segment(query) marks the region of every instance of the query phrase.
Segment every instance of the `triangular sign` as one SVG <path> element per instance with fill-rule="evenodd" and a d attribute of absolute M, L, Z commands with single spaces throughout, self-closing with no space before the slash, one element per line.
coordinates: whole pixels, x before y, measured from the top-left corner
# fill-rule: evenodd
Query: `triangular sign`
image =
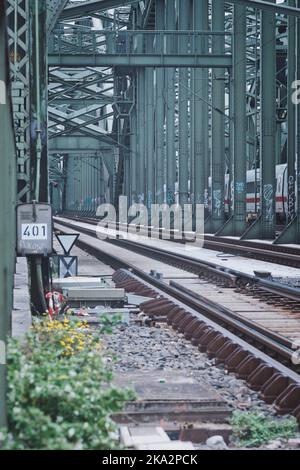
<path fill-rule="evenodd" d="M 68 255 L 73 247 L 77 241 L 80 235 L 78 234 L 56 234 L 56 236 L 59 242 L 63 249 L 65 254 Z"/>

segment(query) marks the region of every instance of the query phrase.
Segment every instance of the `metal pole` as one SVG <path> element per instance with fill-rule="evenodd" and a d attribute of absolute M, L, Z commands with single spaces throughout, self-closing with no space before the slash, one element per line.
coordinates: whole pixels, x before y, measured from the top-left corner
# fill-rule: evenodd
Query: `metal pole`
<path fill-rule="evenodd" d="M 291 16 L 288 19 L 288 56 L 287 65 L 288 69 L 287 88 L 287 95 L 288 105 L 287 103 L 288 117 L 287 156 L 288 193 L 288 205 L 287 222 L 290 223 L 294 218 L 296 214 L 296 196 L 295 192 L 296 174 L 295 160 L 296 156 L 296 109 L 292 99 L 292 94 L 294 93 L 293 84 L 296 79 L 296 56 L 295 52 L 296 48 L 296 18 Z M 295 0 L 289 0 L 289 6 L 295 7 L 296 4 Z"/>
<path fill-rule="evenodd" d="M 212 69 L 212 88 L 212 160 L 211 175 L 212 179 L 211 186 L 212 211 L 210 229 L 213 232 L 217 232 L 223 225 L 225 221 L 224 192 L 225 158 L 225 122 L 224 118 L 225 106 L 225 83 L 224 79 L 225 71 L 222 69 Z M 225 8 L 223 0 L 213 0 L 212 5 L 212 31 L 224 31 Z M 213 54 L 225 54 L 225 40 L 224 36 L 217 36 L 213 38 Z"/>
<path fill-rule="evenodd" d="M 101 204 L 106 202 L 105 191 L 105 181 L 104 170 L 104 166 L 103 157 L 101 157 L 100 164 L 100 196 Z"/>
<path fill-rule="evenodd" d="M 296 141 L 297 163 L 297 218 L 296 235 L 294 239 L 296 243 L 300 243 L 300 102 L 296 107 L 296 130 L 297 128 L 296 137 Z M 297 30 L 296 39 L 296 52 L 297 50 L 296 59 L 297 57 L 296 64 L 296 77 L 299 84 L 300 80 L 300 18 L 298 18 L 296 24 L 296 32 Z M 300 0 L 297 0 L 297 7 L 300 8 Z"/>
<path fill-rule="evenodd" d="M 8 61 L 7 54 L 6 30 L 4 2 L 0 2 L 0 84 L 1 88 L 0 105 L 0 150 L 1 160 L 0 183 L 0 218 L 1 222 L 0 243 L 1 258 L 0 259 L 0 427 L 5 428 L 7 423 L 6 416 L 6 390 L 7 386 L 6 371 L 6 351 L 7 337 L 11 331 L 11 317 L 13 285 L 13 274 L 15 263 L 15 215 L 14 211 L 16 200 L 16 164 L 14 143 L 13 120 L 11 113 L 11 104 L 9 100 L 8 90 L 9 84 L 7 80 L 9 73 L 7 66 Z"/>
<path fill-rule="evenodd" d="M 164 201 L 164 187 L 165 165 L 165 147 L 164 136 L 165 116 L 164 93 L 164 79 L 165 73 L 163 68 L 156 68 L 155 72 L 156 82 L 156 95 L 155 100 L 156 104 L 155 111 L 155 120 L 156 124 L 155 135 L 155 147 L 156 169 L 156 203 L 161 205 Z M 155 22 L 156 30 L 161 31 L 165 29 L 165 0 L 156 0 L 155 5 Z M 155 41 L 157 54 L 162 54 L 164 49 L 164 38 L 160 33 L 156 33 L 156 39 Z"/>
<path fill-rule="evenodd" d="M 138 192 L 139 202 L 143 203 L 145 196 L 145 134 L 146 130 L 145 117 L 145 75 L 146 73 L 145 68 L 141 68 L 138 72 L 138 88 L 137 117 L 137 124 L 138 130 L 137 134 L 138 142 L 138 160 L 137 164 L 138 176 Z"/>
<path fill-rule="evenodd" d="M 131 170 L 130 177 L 130 182 L 131 186 L 130 195 L 130 204 L 133 204 L 137 202 L 137 197 L 138 191 L 137 193 L 138 179 L 139 177 L 137 171 L 137 162 L 138 164 L 137 155 L 137 149 L 138 151 L 137 144 L 137 106 L 136 103 L 131 113 L 130 120 L 131 124 L 130 127 L 131 131 L 130 144 L 130 157 L 131 165 L 130 172 Z"/>
<path fill-rule="evenodd" d="M 176 164 L 175 135 L 175 68 L 168 68 L 166 71 L 166 111 L 166 152 L 167 164 L 166 168 L 167 174 L 166 192 L 167 204 L 173 205 L 175 201 Z M 170 31 L 175 31 L 176 27 L 175 6 L 174 0 L 166 0 L 166 28 Z M 175 37 L 172 35 L 167 35 L 167 53 L 172 54 L 176 53 L 175 44 Z"/>
<path fill-rule="evenodd" d="M 241 236 L 245 230 L 246 226 L 246 196 L 247 192 L 246 187 L 246 165 L 246 135 L 247 129 L 246 106 L 246 8 L 241 5 L 234 5 L 234 67 L 233 71 L 234 75 L 234 169 L 234 207 L 233 211 L 234 231 L 234 236 Z"/>
<path fill-rule="evenodd" d="M 275 239 L 275 197 L 276 193 L 275 180 L 275 164 L 276 142 L 276 57 L 275 13 L 262 11 L 261 14 L 261 148 L 261 214 L 262 220 L 261 235 L 262 239 Z"/>
<path fill-rule="evenodd" d="M 146 97 L 146 120 L 147 124 L 146 131 L 147 138 L 146 139 L 147 170 L 146 174 L 147 178 L 147 206 L 149 210 L 154 202 L 155 187 L 154 184 L 154 128 L 154 105 L 153 107 L 154 99 L 154 69 L 150 67 L 146 69 L 145 91 Z"/>
<path fill-rule="evenodd" d="M 31 91 L 30 100 L 31 104 L 30 109 L 31 145 L 32 185 L 32 198 L 44 202 L 48 202 L 48 164 L 47 141 L 47 96 L 45 92 L 47 88 L 48 77 L 47 56 L 46 27 L 46 3 L 35 0 L 29 0 L 30 10 L 31 53 L 30 59 L 30 75 Z"/>
<path fill-rule="evenodd" d="M 209 111 L 208 106 L 208 70 L 196 68 L 193 72 L 193 94 L 194 108 L 192 124 L 192 133 L 194 144 L 194 204 L 204 204 L 205 190 L 207 188 L 208 172 L 208 115 Z M 208 0 L 204 0 L 200 2 L 198 0 L 194 0 L 193 9 L 194 31 L 208 31 Z M 199 34 L 195 40 L 196 52 L 199 55 L 207 53 L 208 45 L 208 38 Z"/>
<path fill-rule="evenodd" d="M 181 68 L 179 70 L 179 202 L 182 207 L 189 202 L 189 190 L 188 186 L 189 174 L 189 92 L 188 87 L 189 73 L 188 68 Z M 186 54 L 188 51 L 189 9 L 189 3 L 185 0 L 178 0 L 179 2 L 178 22 L 179 30 L 184 32 L 178 36 L 179 46 L 179 53 Z"/>

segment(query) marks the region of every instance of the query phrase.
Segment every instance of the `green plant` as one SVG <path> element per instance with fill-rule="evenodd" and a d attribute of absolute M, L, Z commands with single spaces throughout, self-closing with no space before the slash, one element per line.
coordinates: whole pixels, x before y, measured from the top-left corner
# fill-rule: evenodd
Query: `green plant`
<path fill-rule="evenodd" d="M 99 344 L 99 339 L 94 340 L 85 323 L 72 324 L 68 321 L 60 326 L 56 323 L 53 327 L 47 322 L 42 322 L 30 332 L 24 345 L 14 339 L 8 342 L 8 432 L 3 432 L 2 449 L 40 449 L 63 450 L 71 449 L 110 450 L 118 447 L 114 433 L 116 428 L 111 415 L 122 410 L 126 401 L 133 399 L 133 394 L 128 390 L 120 390 L 112 386 L 112 374 L 105 364 L 105 356 Z M 65 341 L 69 338 L 73 339 L 74 343 Z M 86 340 L 81 336 L 85 330 Z M 66 348 L 69 343 L 73 349 Z"/>
<path fill-rule="evenodd" d="M 290 438 L 294 437 L 297 431 L 298 427 L 297 421 L 294 417 L 278 420 L 268 417 L 261 413 L 257 412 L 234 412 L 230 422 L 233 428 L 233 437 L 235 441 L 239 446 L 250 447 L 257 447 L 274 439 L 279 438 Z"/>

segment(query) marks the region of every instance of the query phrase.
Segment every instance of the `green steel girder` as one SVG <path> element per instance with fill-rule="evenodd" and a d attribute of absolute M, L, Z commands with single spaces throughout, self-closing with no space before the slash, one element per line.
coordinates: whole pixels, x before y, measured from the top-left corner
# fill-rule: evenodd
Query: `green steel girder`
<path fill-rule="evenodd" d="M 151 25 L 154 30 L 155 26 L 155 0 L 147 0 L 145 6 L 145 8 L 142 15 L 141 24 L 141 29 L 146 28 L 146 30 L 148 25 L 149 27 L 149 18 L 152 17 L 152 20 L 153 24 Z"/>
<path fill-rule="evenodd" d="M 102 143 L 98 139 L 77 134 L 66 137 L 62 136 L 58 137 L 54 137 L 50 140 L 49 145 L 49 154 L 53 155 L 58 153 L 61 154 L 82 154 L 86 153 L 91 154 L 98 151 L 110 151 L 111 147 Z"/>
<path fill-rule="evenodd" d="M 52 29 L 54 28 L 55 24 L 59 18 L 60 15 L 63 10 L 68 2 L 68 0 L 46 0 L 47 10 L 47 20 L 46 24 L 48 36 L 50 34 Z"/>
<path fill-rule="evenodd" d="M 228 45 L 223 54 L 230 53 L 231 32 L 224 31 L 224 26 L 221 31 L 192 31 L 180 29 L 176 31 L 158 30 L 153 31 L 143 30 L 107 31 L 108 30 L 94 31 L 89 33 L 75 32 L 68 33 L 59 31 L 52 33 L 49 45 L 49 55 L 68 56 L 75 54 L 81 59 L 84 55 L 101 56 L 116 56 L 120 59 L 127 58 L 154 56 L 163 57 L 171 55 L 176 57 L 181 55 L 180 48 L 182 42 L 186 42 L 187 47 L 183 57 L 188 56 L 192 57 L 197 56 L 197 41 L 207 39 L 209 48 L 217 38 L 223 41 Z M 171 54 L 166 51 L 166 42 L 174 42 L 175 47 Z M 213 58 L 215 54 L 213 50 L 210 55 Z M 78 61 L 77 66 L 81 66 L 81 61 Z"/>
<path fill-rule="evenodd" d="M 6 7 L 8 39 L 8 47 L 10 58 L 10 65 L 12 85 L 12 103 L 14 107 L 14 118 L 16 134 L 17 159 L 18 201 L 26 202 L 30 202 L 31 180 L 30 141 L 30 121 L 29 117 L 30 105 L 30 80 L 29 75 L 30 71 L 29 36 L 29 2 L 24 0 L 6 0 Z"/>
<path fill-rule="evenodd" d="M 76 107 L 83 108 L 87 106 L 94 105 L 99 105 L 103 104 L 104 105 L 113 104 L 114 100 L 114 99 L 104 95 L 100 96 L 96 93 L 94 97 L 84 98 L 71 98 L 65 97 L 67 98 L 53 98 L 48 102 L 56 106 L 66 105 Z"/>
<path fill-rule="evenodd" d="M 289 6 L 285 4 L 281 4 L 271 3 L 270 1 L 256 0 L 225 0 L 229 3 L 242 4 L 249 7 L 261 9 L 262 10 L 280 14 L 285 15 L 295 16 L 300 18 L 300 8 Z"/>
<path fill-rule="evenodd" d="M 60 77 L 56 74 L 61 69 L 55 69 L 55 73 L 53 73 L 50 68 L 49 83 L 55 83 L 69 87 L 71 91 L 74 87 L 75 91 L 80 90 L 87 92 L 87 94 L 91 90 L 88 88 L 96 84 L 110 82 L 108 81 L 113 80 L 114 75 L 112 74 L 109 75 L 98 72 L 92 73 L 87 76 L 84 76 L 83 78 L 67 76 L 65 73 L 65 77 Z M 96 77 L 91 80 L 90 78 L 94 76 Z M 76 83 L 74 86 L 74 82 Z"/>
<path fill-rule="evenodd" d="M 49 107 L 49 112 L 50 120 L 56 118 L 61 123 L 65 125 L 69 125 L 74 119 L 78 119 L 83 116 L 90 117 L 92 112 L 100 111 L 105 109 L 106 105 L 99 106 L 97 105 L 91 105 L 90 107 L 81 109 L 77 111 L 73 110 L 67 113 L 58 110 L 53 108 L 54 107 Z M 102 117 L 96 117 L 98 116 L 92 118 L 93 122 L 89 121 L 83 121 L 83 125 L 92 124 L 95 121 L 103 119 Z M 48 129 L 50 129 L 54 126 L 50 125 L 49 124 Z M 79 124 L 82 125 L 82 123 Z"/>
<path fill-rule="evenodd" d="M 206 68 L 232 68 L 232 58 L 230 54 L 226 55 L 210 55 L 196 56 L 188 54 L 168 55 L 151 55 L 137 54 L 130 56 L 119 56 L 115 54 L 100 54 L 91 56 L 76 54 L 77 55 L 65 54 L 53 54 L 49 53 L 49 66 L 77 67 L 80 66 L 102 67 L 106 66 L 131 67 L 178 67 L 183 68 L 188 67 L 195 68 L 199 67 Z"/>
<path fill-rule="evenodd" d="M 54 135 L 57 137 L 61 135 L 66 135 L 82 129 L 82 127 L 88 126 L 106 119 L 114 115 L 114 113 L 112 112 L 102 116 L 93 118 L 87 121 L 83 121 L 83 122 L 79 124 L 75 124 L 70 120 L 65 120 L 61 121 L 55 117 L 50 113 L 50 119 L 55 121 L 59 124 L 62 124 L 71 127 L 68 129 L 66 129 L 60 132 L 56 132 Z"/>
<path fill-rule="evenodd" d="M 0 150 L 1 160 L 0 183 L 0 221 L 1 226 L 0 239 L 0 249 L 1 253 L 0 262 L 0 373 L 0 428 L 5 429 L 7 422 L 7 410 L 6 406 L 7 394 L 7 385 L 6 364 L 7 352 L 6 348 L 7 342 L 7 338 L 11 333 L 11 314 L 13 306 L 13 285 L 15 266 L 15 248 L 16 244 L 15 237 L 16 232 L 15 221 L 15 211 L 17 190 L 16 185 L 17 178 L 16 173 L 16 155 L 15 150 L 13 117 L 11 111 L 9 74 L 8 65 L 8 53 L 4 2 L 0 2 L 0 87 L 1 91 L 0 100 Z"/>
<path fill-rule="evenodd" d="M 138 0 L 130 0 L 132 1 L 124 0 L 91 0 L 84 3 L 80 3 L 76 5 L 70 5 L 64 9 L 60 16 L 60 20 L 67 20 L 77 18 L 82 18 L 86 16 L 89 16 L 95 13 L 108 10 L 113 8 L 117 8 L 123 6 L 130 5 L 135 3 L 139 3 Z"/>

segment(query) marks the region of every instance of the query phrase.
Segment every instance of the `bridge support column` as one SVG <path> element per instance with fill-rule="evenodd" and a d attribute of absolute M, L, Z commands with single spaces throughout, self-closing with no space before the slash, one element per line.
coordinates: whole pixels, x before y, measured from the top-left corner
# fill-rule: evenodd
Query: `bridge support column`
<path fill-rule="evenodd" d="M 225 225 L 218 233 L 218 235 L 227 235 L 240 236 L 245 232 L 246 226 L 246 196 L 247 192 L 246 163 L 246 134 L 247 128 L 246 105 L 246 7 L 239 5 L 234 5 L 234 27 L 233 46 L 234 50 L 233 73 L 233 85 L 230 90 L 233 96 L 230 100 L 233 106 L 233 125 L 229 125 L 233 133 L 233 183 L 234 187 L 233 194 L 233 214 Z M 230 197 L 230 188 L 229 190 L 229 199 Z"/>
<path fill-rule="evenodd" d="M 47 128 L 48 124 L 47 119 L 47 97 L 48 75 L 47 50 L 46 37 L 47 39 L 46 25 L 47 7 L 46 2 L 36 2 L 32 0 L 29 2 L 30 12 L 30 32 L 31 36 L 30 65 L 30 81 L 31 85 L 30 102 L 30 116 L 31 138 L 30 142 L 31 164 L 31 194 L 31 198 L 41 202 L 48 202 L 48 171 Z"/>
<path fill-rule="evenodd" d="M 194 204 L 201 204 L 205 205 L 205 191 L 208 187 L 209 160 L 208 157 L 208 117 L 209 113 L 208 104 L 208 69 L 197 69 L 192 70 L 193 111 L 192 113 L 191 128 L 193 163 L 193 182 Z M 193 7 L 193 17 L 194 23 L 193 27 L 194 31 L 208 31 L 208 0 L 204 0 L 201 2 L 194 0 Z M 199 36 L 196 43 L 198 55 L 207 53 L 208 46 L 206 38 Z"/>
<path fill-rule="evenodd" d="M 276 32 L 275 13 L 267 11 L 261 11 L 261 85 L 260 89 L 261 99 L 261 119 L 260 174 L 261 182 L 260 199 L 261 213 L 259 219 L 247 230 L 243 236 L 244 239 L 275 239 L 275 213 L 276 195 L 275 172 L 276 136 Z"/>
<path fill-rule="evenodd" d="M 179 69 L 179 202 L 182 207 L 189 202 L 189 189 L 188 185 L 189 177 L 189 134 L 188 130 L 189 128 L 188 124 L 189 120 L 189 91 L 188 87 L 189 77 L 189 70 L 185 67 Z M 189 3 L 185 0 L 179 0 L 179 10 L 178 25 L 180 31 L 189 31 Z M 185 35 L 179 38 L 179 53 L 184 54 L 188 52 L 188 39 Z"/>
<path fill-rule="evenodd" d="M 7 65 L 8 64 L 6 34 L 5 11 L 5 2 L 0 2 L 0 9 L 0 115 L 0 150 L 1 160 L 0 183 L 0 217 L 1 225 L 0 248 L 1 253 L 0 262 L 0 428 L 4 428 L 7 424 L 6 417 L 7 410 L 6 405 L 7 377 L 6 379 L 6 347 L 7 337 L 11 332 L 11 315 L 13 300 L 13 277 L 15 265 L 15 235 L 16 231 L 15 222 L 15 214 L 16 194 L 17 190 L 16 183 L 17 178 L 16 171 L 17 162 L 15 156 L 13 117 L 11 113 L 9 90 L 10 85 L 7 80 L 9 73 Z"/>
<path fill-rule="evenodd" d="M 129 201 L 130 205 L 138 202 L 138 185 L 139 187 L 138 180 L 137 165 L 139 161 L 137 157 L 139 156 L 138 153 L 138 143 L 137 136 L 138 132 L 137 125 L 137 112 L 136 93 L 135 95 L 135 104 L 131 112 L 130 119 L 130 127 L 131 131 L 130 142 L 130 163 L 131 161 L 130 170 L 130 188 Z M 134 94 L 136 91 L 134 89 Z"/>
<path fill-rule="evenodd" d="M 293 84 L 294 80 L 300 81 L 300 19 L 291 18 L 289 18 L 288 55 L 288 205 L 291 210 L 294 206 L 295 217 L 292 216 L 293 210 L 290 211 L 289 218 L 289 223 L 287 227 L 275 241 L 276 244 L 300 243 L 300 104 L 295 104 L 293 95 L 296 91 L 295 87 Z M 289 0 L 289 6 L 295 6 L 296 2 L 293 0 Z M 297 7 L 300 8 L 300 0 L 297 0 Z M 297 200 L 297 205 L 291 203 Z M 295 175 L 294 184 L 293 181 L 293 175 Z M 297 159 L 295 163 L 295 155 Z M 295 192 L 293 199 L 293 191 Z"/>
<path fill-rule="evenodd" d="M 155 202 L 161 205 L 164 201 L 165 164 L 165 140 L 164 142 L 165 133 L 164 129 L 165 125 L 165 113 L 164 92 L 165 80 L 164 82 L 165 72 L 164 68 L 156 68 L 155 73 L 156 80 L 155 81 L 155 87 L 156 93 L 155 100 L 156 104 L 155 111 L 155 121 L 156 125 L 155 134 L 155 147 L 156 169 L 156 193 Z M 155 20 L 156 30 L 161 31 L 165 29 L 165 0 L 156 0 L 155 7 Z M 156 49 L 158 54 L 162 50 L 163 44 L 163 37 L 156 37 Z"/>
<path fill-rule="evenodd" d="M 138 140 L 137 171 L 137 178 L 138 202 L 143 203 L 145 202 L 145 134 L 146 130 L 145 109 L 145 80 L 146 72 L 145 68 L 141 68 L 138 72 L 138 81 L 137 88 L 138 86 L 137 109 L 137 130 L 138 128 L 137 136 Z"/>
<path fill-rule="evenodd" d="M 205 226 L 205 231 L 216 233 L 224 225 L 225 219 L 224 188 L 225 162 L 225 73 L 224 69 L 212 69 L 212 148 L 211 171 L 211 215 L 207 220 Z M 224 0 L 213 0 L 212 7 L 212 31 L 224 31 L 225 9 Z M 224 54 L 225 50 L 225 40 L 224 36 L 217 36 L 213 38 L 213 49 L 215 54 Z"/>
<path fill-rule="evenodd" d="M 166 154 L 167 162 L 166 169 L 167 173 L 166 178 L 166 201 L 171 207 L 175 202 L 175 193 L 176 171 L 176 161 L 175 138 L 175 74 L 175 68 L 167 68 L 165 75 L 165 85 L 167 101 L 166 106 Z M 175 31 L 176 27 L 176 21 L 175 2 L 172 0 L 166 0 L 166 28 L 170 31 Z M 169 53 L 175 53 L 175 46 L 173 38 L 167 38 L 167 48 Z"/>
<path fill-rule="evenodd" d="M 146 162 L 147 194 L 147 206 L 149 210 L 154 201 L 155 190 L 154 171 L 154 104 L 154 70 L 152 67 L 146 69 L 145 91 L 144 91 L 146 98 L 146 137 L 145 141 L 146 149 Z"/>

